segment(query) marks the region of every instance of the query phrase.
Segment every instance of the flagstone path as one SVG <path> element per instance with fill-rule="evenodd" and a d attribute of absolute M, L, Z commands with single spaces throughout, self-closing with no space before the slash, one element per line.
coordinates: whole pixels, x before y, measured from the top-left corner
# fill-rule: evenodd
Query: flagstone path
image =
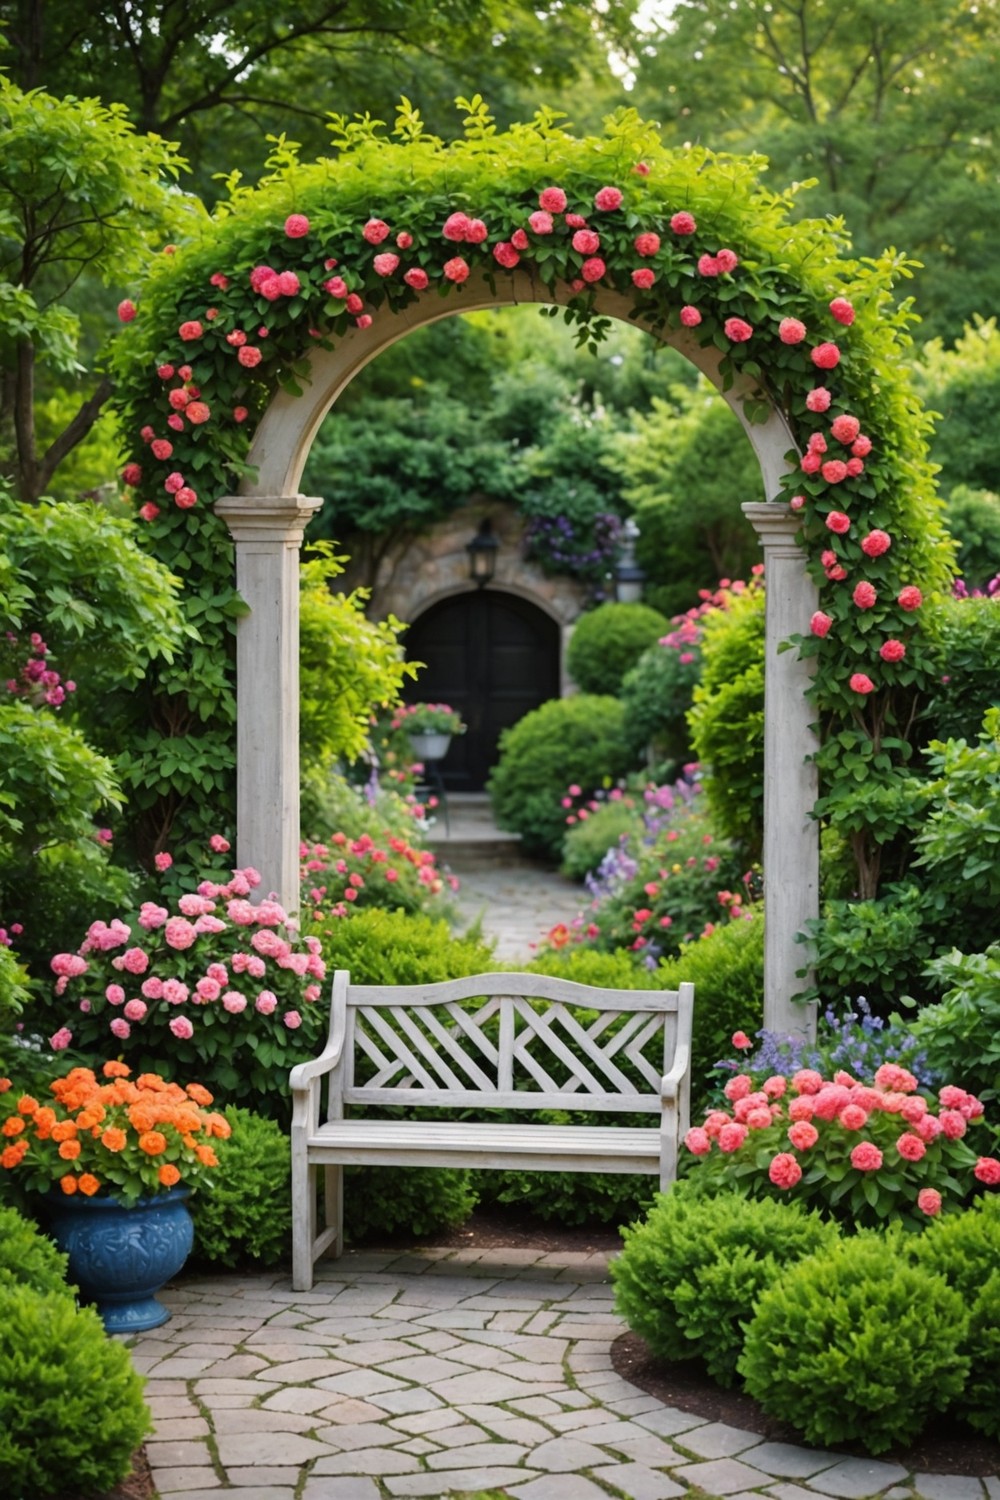
<path fill-rule="evenodd" d="M 757 1435 L 670 1408 L 620 1378 L 611 1367 L 610 1345 L 624 1327 L 613 1314 L 606 1253 L 433 1248 L 406 1253 L 348 1252 L 340 1261 L 319 1263 L 314 1290 L 296 1294 L 286 1274 L 266 1273 L 182 1279 L 161 1297 L 172 1309 L 171 1322 L 134 1340 L 133 1363 L 149 1376 L 146 1393 L 157 1428 L 146 1450 L 162 1500 L 394 1500 L 398 1497 L 454 1497 L 488 1491 L 492 1500 L 669 1500 L 676 1496 L 810 1500 L 882 1496 L 890 1500 L 1000 1500 L 1000 1476 L 981 1479 L 908 1473 L 897 1465 L 765 1441 Z"/>

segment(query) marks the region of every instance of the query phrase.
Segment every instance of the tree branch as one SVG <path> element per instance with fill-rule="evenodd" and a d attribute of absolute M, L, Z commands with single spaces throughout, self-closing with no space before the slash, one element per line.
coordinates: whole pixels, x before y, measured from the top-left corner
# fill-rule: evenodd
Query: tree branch
<path fill-rule="evenodd" d="M 36 494 L 31 498 L 36 500 L 44 491 L 59 464 L 91 431 L 112 391 L 112 382 L 108 376 L 104 376 L 93 394 L 83 402 L 70 422 L 48 448 L 40 462 L 36 464 Z"/>

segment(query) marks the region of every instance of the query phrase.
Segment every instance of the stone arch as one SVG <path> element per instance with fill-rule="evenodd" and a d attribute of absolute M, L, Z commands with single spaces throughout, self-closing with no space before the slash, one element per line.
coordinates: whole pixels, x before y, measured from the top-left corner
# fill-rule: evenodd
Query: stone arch
<path fill-rule="evenodd" d="M 528 303 L 569 303 L 570 287 L 550 291 L 531 276 L 516 271 L 495 289 L 482 279 L 460 306 L 413 306 L 380 329 L 351 330 L 333 349 L 312 355 L 309 383 L 301 396 L 277 391 L 257 426 L 248 461 L 255 471 L 236 496 L 222 497 L 214 508 L 225 520 L 236 544 L 236 582 L 251 611 L 237 627 L 238 741 L 237 821 L 240 861 L 276 873 L 276 888 L 293 902 L 298 880 L 298 715 L 287 710 L 265 744 L 260 726 L 269 720 L 275 680 L 286 705 L 297 704 L 297 580 L 294 563 L 307 519 L 323 500 L 301 496 L 298 488 L 311 444 L 336 399 L 363 367 L 414 329 L 457 313 Z M 795 540 L 797 524 L 786 508 L 760 502 L 743 507 L 760 538 L 768 583 L 766 602 L 764 889 L 765 921 L 765 1024 L 774 1031 L 793 1032 L 813 1023 L 790 998 L 799 989 L 797 935 L 819 910 L 819 828 L 810 815 L 817 793 L 813 712 L 806 697 L 811 665 L 780 646 L 816 608 L 817 591 L 805 568 L 805 554 Z M 778 494 L 790 468 L 787 453 L 796 443 L 781 412 L 772 406 L 765 422 L 748 421 L 744 399 L 759 392 L 756 380 L 739 377 L 729 386 L 720 372 L 721 351 L 701 346 L 685 328 L 657 335 L 704 373 L 722 393 L 741 422 L 757 457 L 768 499 Z M 600 287 L 593 298 L 596 313 L 647 327 L 627 297 Z"/>

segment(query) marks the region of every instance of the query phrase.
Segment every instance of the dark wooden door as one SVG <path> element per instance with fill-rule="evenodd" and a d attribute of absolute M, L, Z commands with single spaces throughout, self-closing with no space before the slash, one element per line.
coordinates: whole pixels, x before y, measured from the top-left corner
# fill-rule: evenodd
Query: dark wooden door
<path fill-rule="evenodd" d="M 441 771 L 450 790 L 482 790 L 490 768 L 496 763 L 499 734 L 542 703 L 559 695 L 559 626 L 543 610 L 516 595 L 486 589 L 456 596 L 431 607 L 408 629 L 405 638 L 408 659 L 425 663 L 418 680 L 406 690 L 410 701 L 446 702 L 459 711 L 468 728 L 464 735 L 455 737 Z"/>

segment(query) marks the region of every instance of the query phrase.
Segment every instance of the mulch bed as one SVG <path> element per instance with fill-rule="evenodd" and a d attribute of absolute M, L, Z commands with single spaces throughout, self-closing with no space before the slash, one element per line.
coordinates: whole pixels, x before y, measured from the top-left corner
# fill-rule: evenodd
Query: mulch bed
<path fill-rule="evenodd" d="M 683 1411 L 756 1433 L 769 1440 L 801 1444 L 801 1438 L 792 1427 L 768 1416 L 754 1399 L 742 1392 L 722 1390 L 693 1362 L 669 1363 L 655 1359 L 639 1336 L 625 1332 L 612 1345 L 612 1364 L 617 1373 L 641 1390 Z M 439 1248 L 536 1249 L 541 1253 L 571 1250 L 584 1253 L 609 1252 L 621 1249 L 621 1237 L 612 1229 L 557 1227 L 499 1213 L 476 1213 L 465 1224 L 422 1243 Z M 982 1437 L 949 1415 L 932 1422 L 918 1441 L 906 1448 L 895 1448 L 878 1456 L 882 1461 L 898 1463 L 910 1472 L 987 1477 L 1000 1476 L 1000 1443 Z M 143 1448 L 133 1456 L 133 1474 L 97 1500 L 154 1500 L 155 1491 Z M 414 1245 L 409 1235 L 367 1247 L 406 1250 Z M 830 1445 L 831 1451 L 853 1456 L 870 1457 L 861 1446 Z M 59 1500 L 79 1500 L 69 1494 Z"/>

